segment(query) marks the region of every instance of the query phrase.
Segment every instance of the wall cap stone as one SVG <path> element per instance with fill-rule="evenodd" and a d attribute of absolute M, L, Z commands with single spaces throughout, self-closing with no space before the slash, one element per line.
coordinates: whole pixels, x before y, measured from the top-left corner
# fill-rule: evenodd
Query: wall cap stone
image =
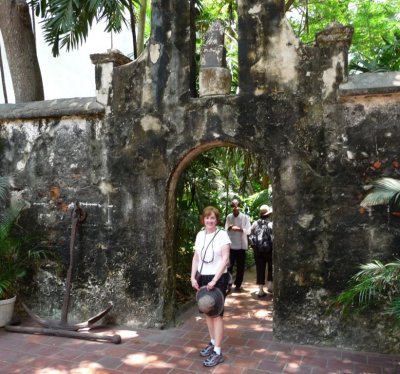
<path fill-rule="evenodd" d="M 97 102 L 95 97 L 85 97 L 81 98 L 60 99 L 39 101 L 13 104 L 0 104 L 0 120 L 17 119 L 48 118 L 67 116 L 86 115 L 104 115 L 105 111 L 105 107 Z"/>
<path fill-rule="evenodd" d="M 105 53 L 98 53 L 92 54 L 91 53 L 90 58 L 93 64 L 97 64 L 112 63 L 116 66 L 118 66 L 126 64 L 132 62 L 132 60 L 128 57 L 121 53 L 119 50 L 113 49 L 114 50 L 109 50 Z"/>
<path fill-rule="evenodd" d="M 350 96 L 374 94 L 381 94 L 396 93 L 400 92 L 400 72 L 380 72 L 378 73 L 365 73 L 353 75 L 349 75 L 347 83 L 342 83 L 339 87 L 339 96 Z"/>

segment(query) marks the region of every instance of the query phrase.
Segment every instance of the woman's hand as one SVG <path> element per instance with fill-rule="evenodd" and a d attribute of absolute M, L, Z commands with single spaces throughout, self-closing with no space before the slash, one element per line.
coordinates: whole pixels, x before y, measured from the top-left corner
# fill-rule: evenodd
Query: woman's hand
<path fill-rule="evenodd" d="M 191 278 L 191 284 L 194 289 L 199 290 L 199 286 L 198 283 L 195 278 Z"/>
<path fill-rule="evenodd" d="M 216 285 L 217 282 L 213 280 L 211 281 L 207 284 L 207 288 L 208 290 L 212 290 Z"/>

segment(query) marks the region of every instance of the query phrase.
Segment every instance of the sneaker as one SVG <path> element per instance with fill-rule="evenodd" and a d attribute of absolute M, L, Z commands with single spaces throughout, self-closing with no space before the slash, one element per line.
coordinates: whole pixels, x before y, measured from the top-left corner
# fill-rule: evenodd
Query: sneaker
<path fill-rule="evenodd" d="M 214 347 L 214 345 L 210 342 L 205 348 L 200 351 L 200 356 L 204 357 L 208 357 L 209 356 L 213 353 Z"/>
<path fill-rule="evenodd" d="M 207 367 L 212 367 L 217 365 L 220 363 L 224 362 L 224 358 L 222 354 L 217 354 L 217 353 L 213 351 L 211 355 L 205 360 L 204 359 L 203 365 Z"/>

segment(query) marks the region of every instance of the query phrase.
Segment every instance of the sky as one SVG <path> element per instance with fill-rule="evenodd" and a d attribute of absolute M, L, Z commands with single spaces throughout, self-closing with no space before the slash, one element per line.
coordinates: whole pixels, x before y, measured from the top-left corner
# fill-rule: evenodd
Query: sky
<path fill-rule="evenodd" d="M 95 96 L 95 68 L 90 59 L 90 54 L 97 53 L 104 53 L 112 47 L 119 50 L 125 54 L 131 53 L 132 47 L 130 32 L 126 30 L 119 34 L 113 34 L 111 47 L 111 38 L 110 34 L 104 32 L 104 24 L 95 25 L 90 32 L 86 42 L 79 49 L 68 52 L 62 49 L 59 57 L 52 57 L 51 48 L 45 44 L 40 25 L 36 21 L 37 41 L 37 52 L 44 86 L 45 100 L 62 98 L 83 97 L 91 97 Z M 0 34 L 0 42 L 3 61 L 5 64 L 6 84 L 8 99 L 8 103 L 15 103 L 14 95 L 3 42 Z M 0 105 L 5 102 L 0 80 Z"/>

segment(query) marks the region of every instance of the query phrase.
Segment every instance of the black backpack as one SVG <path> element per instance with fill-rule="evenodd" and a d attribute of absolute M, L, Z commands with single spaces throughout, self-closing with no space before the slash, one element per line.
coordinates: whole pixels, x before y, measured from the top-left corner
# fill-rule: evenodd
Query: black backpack
<path fill-rule="evenodd" d="M 257 225 L 252 229 L 250 237 L 251 243 L 254 250 L 261 252 L 268 252 L 272 251 L 272 230 L 268 225 L 269 221 L 262 219 L 257 220 Z"/>

